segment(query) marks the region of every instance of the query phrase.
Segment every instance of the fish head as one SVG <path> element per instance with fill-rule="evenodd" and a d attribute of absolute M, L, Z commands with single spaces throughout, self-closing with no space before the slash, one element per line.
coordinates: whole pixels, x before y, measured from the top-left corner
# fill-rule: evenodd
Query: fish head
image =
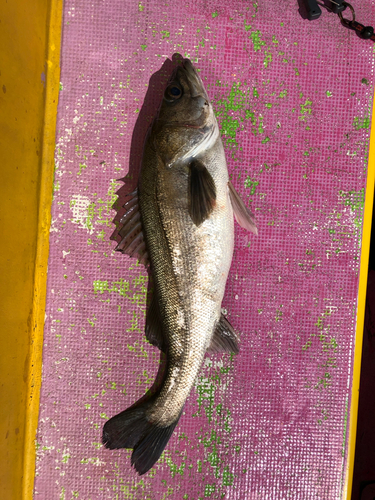
<path fill-rule="evenodd" d="M 177 160 L 185 160 L 197 156 L 203 149 L 208 148 L 210 144 L 214 143 L 219 135 L 219 131 L 215 116 L 202 81 L 198 73 L 189 59 L 184 59 L 175 69 L 166 87 L 158 115 L 152 128 L 153 146 L 158 154 L 162 159 L 166 166 L 170 166 Z"/>

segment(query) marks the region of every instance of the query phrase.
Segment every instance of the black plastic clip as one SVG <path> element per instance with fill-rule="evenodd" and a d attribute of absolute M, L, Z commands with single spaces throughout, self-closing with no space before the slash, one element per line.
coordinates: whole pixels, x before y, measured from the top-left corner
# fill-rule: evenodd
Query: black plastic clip
<path fill-rule="evenodd" d="M 314 20 L 319 18 L 322 12 L 316 0 L 299 0 L 300 8 L 300 13 L 303 18 L 306 18 L 310 20 Z"/>
<path fill-rule="evenodd" d="M 343 11 L 344 11 L 346 7 L 345 4 L 344 6 L 345 2 L 344 0 L 324 0 L 324 4 L 327 9 L 336 14 L 338 14 Z"/>

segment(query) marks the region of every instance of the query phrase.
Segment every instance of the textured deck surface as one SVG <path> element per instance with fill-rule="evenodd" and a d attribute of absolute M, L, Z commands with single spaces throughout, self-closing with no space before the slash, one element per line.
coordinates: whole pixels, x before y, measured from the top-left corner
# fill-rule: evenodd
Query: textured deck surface
<path fill-rule="evenodd" d="M 374 45 L 340 26 L 338 16 L 325 12 L 313 23 L 299 17 L 296 1 L 270 2 L 181 2 L 104 0 L 95 2 L 64 1 L 61 88 L 57 124 L 55 188 L 52 215 L 49 268 L 35 498 L 68 500 L 167 499 L 224 498 L 230 500 L 339 499 L 342 491 L 347 443 L 346 427 L 353 354 L 363 206 L 365 191 L 371 103 L 374 81 Z M 101 429 L 106 419 L 133 404 L 153 382 L 160 355 L 144 338 L 147 273 L 135 260 L 114 252 L 112 205 L 128 171 L 131 177 L 120 193 L 135 186 L 145 132 L 161 97 L 171 66 L 164 62 L 176 52 L 191 57 L 200 70 L 218 118 L 233 184 L 258 217 L 259 237 L 250 236 L 236 225 L 235 252 L 223 305 L 232 324 L 242 333 L 239 355 L 208 355 L 182 418 L 161 459 L 151 472 L 140 478 L 130 466 L 129 450 L 109 451 L 101 447 Z M 375 18 L 375 4 L 369 0 L 355 7 L 358 21 Z"/>

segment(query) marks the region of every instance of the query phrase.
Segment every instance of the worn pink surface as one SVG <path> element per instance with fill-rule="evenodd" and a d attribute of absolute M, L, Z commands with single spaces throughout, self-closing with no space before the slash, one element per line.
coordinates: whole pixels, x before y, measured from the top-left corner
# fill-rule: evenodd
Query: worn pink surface
<path fill-rule="evenodd" d="M 354 344 L 363 205 L 366 179 L 371 101 L 374 84 L 374 45 L 342 27 L 337 16 L 324 11 L 319 21 L 302 20 L 296 1 L 222 2 L 203 1 L 181 2 L 110 0 L 95 1 L 66 0 L 64 5 L 61 86 L 57 123 L 55 189 L 52 212 L 40 419 L 37 440 L 38 453 L 35 499 L 190 499 L 339 499 L 342 493 L 347 445 L 346 426 Z M 136 185 L 144 135 L 158 104 L 171 66 L 163 63 L 176 52 L 192 58 L 201 74 L 218 117 L 233 184 L 258 217 L 259 237 L 253 237 L 236 225 L 235 251 L 223 305 L 232 324 L 242 333 L 239 355 L 208 355 L 182 418 L 163 455 L 152 471 L 140 478 L 130 466 L 130 451 L 108 451 L 100 444 L 104 421 L 135 402 L 152 383 L 158 366 L 159 352 L 145 341 L 144 331 L 147 273 L 135 260 L 114 252 L 112 205 L 130 167 L 126 188 Z M 366 0 L 355 6 L 358 21 L 375 19 L 374 1 Z"/>

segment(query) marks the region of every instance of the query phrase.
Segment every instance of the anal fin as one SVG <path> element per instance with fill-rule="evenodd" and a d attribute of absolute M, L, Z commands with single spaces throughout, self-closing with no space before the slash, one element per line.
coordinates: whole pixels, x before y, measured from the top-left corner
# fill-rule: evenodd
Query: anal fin
<path fill-rule="evenodd" d="M 210 345 L 207 350 L 207 352 L 232 352 L 236 354 L 239 352 L 238 339 L 236 334 L 232 326 L 222 313 L 220 319 L 217 324 L 212 337 Z"/>

